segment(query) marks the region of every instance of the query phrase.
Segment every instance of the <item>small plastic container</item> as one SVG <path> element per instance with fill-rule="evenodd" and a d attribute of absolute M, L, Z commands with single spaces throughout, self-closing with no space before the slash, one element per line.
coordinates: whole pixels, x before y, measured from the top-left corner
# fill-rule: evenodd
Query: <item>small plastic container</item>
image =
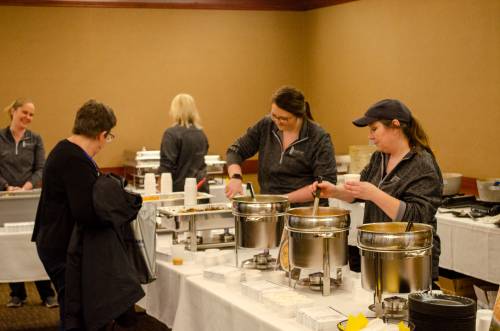
<path fill-rule="evenodd" d="M 224 279 L 227 287 L 233 289 L 239 289 L 242 275 L 241 271 L 234 271 L 236 272 L 231 272 L 227 274 L 226 273 Z"/>

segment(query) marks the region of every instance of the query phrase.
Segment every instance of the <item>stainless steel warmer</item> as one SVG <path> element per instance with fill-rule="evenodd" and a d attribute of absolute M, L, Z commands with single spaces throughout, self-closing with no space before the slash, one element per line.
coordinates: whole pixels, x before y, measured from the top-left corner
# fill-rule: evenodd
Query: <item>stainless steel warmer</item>
<path fill-rule="evenodd" d="M 375 311 L 379 314 L 382 307 L 382 293 L 406 293 L 430 289 L 432 284 L 432 249 L 433 235 L 431 226 L 420 223 L 414 223 L 410 231 L 405 232 L 407 222 L 389 222 L 387 223 L 375 223 L 365 224 L 358 227 L 358 245 L 361 255 L 362 288 L 375 291 L 374 297 L 375 301 Z"/>
<path fill-rule="evenodd" d="M 186 250 L 195 251 L 202 249 L 213 248 L 232 247 L 235 243 L 229 232 L 229 228 L 234 227 L 234 221 L 231 215 L 231 211 L 230 204 L 226 203 L 219 203 L 215 204 L 201 204 L 190 207 L 180 206 L 171 206 L 157 207 L 161 216 L 174 221 L 176 233 L 181 232 L 189 232 L 190 235 L 189 240 L 186 244 Z M 210 230 L 225 229 L 224 235 L 217 240 L 213 240 L 209 242 L 202 242 L 200 237 L 196 235 L 198 231 Z"/>
<path fill-rule="evenodd" d="M 298 208 L 290 209 L 287 214 L 286 230 L 288 231 L 288 256 L 290 269 L 297 268 L 323 268 L 323 295 L 330 295 L 330 268 L 343 266 L 348 263 L 347 254 L 347 246 L 348 232 L 350 224 L 350 211 L 341 209 L 326 207 L 320 207 L 314 217 L 311 206 L 310 207 Z"/>
<path fill-rule="evenodd" d="M 238 266 L 238 248 L 255 248 L 266 249 L 278 247 L 280 242 L 281 236 L 283 230 L 285 217 L 289 204 L 287 197 L 278 195 L 255 195 L 255 197 L 245 196 L 236 197 L 232 199 L 232 209 L 235 221 L 236 244 L 235 248 L 236 260 L 236 266 Z"/>

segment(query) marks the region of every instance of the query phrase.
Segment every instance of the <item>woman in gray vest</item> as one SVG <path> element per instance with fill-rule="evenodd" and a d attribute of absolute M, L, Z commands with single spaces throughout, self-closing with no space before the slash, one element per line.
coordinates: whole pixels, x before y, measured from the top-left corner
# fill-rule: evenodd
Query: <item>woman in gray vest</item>
<path fill-rule="evenodd" d="M 41 182 L 43 168 L 45 160 L 45 153 L 42 139 L 39 135 L 29 130 L 28 128 L 32 121 L 35 111 L 35 107 L 32 101 L 20 98 L 14 101 L 8 106 L 5 109 L 11 120 L 9 126 L 0 130 L 0 190 L 12 191 L 25 190 L 30 190 Z M 23 282 L 9 283 L 11 291 L 10 299 L 6 305 L 10 308 L 17 308 L 22 306 L 27 299 L 25 285 Z M 51 287 L 50 281 L 36 281 L 35 283 L 43 304 L 50 308 L 58 306 L 54 291 Z"/>
<path fill-rule="evenodd" d="M 314 183 L 311 187 L 312 193 L 318 186 L 321 190 L 321 195 L 325 197 L 333 197 L 349 202 L 356 200 L 361 200 L 365 202 L 364 223 L 399 221 L 409 221 L 425 223 L 432 225 L 434 229 L 433 262 L 433 278 L 437 279 L 440 250 L 440 240 L 436 233 L 437 225 L 435 214 L 441 203 L 442 197 L 443 182 L 441 172 L 428 142 L 427 136 L 418 122 L 407 107 L 401 102 L 397 100 L 386 99 L 378 102 L 368 109 L 364 116 L 354 121 L 354 125 L 360 127 L 369 127 L 369 138 L 377 147 L 377 151 L 373 154 L 369 163 L 361 173 L 360 182 L 347 182 L 342 186 L 337 186 L 328 182 Z M 359 253 L 357 249 L 350 250 L 350 268 L 359 271 Z"/>

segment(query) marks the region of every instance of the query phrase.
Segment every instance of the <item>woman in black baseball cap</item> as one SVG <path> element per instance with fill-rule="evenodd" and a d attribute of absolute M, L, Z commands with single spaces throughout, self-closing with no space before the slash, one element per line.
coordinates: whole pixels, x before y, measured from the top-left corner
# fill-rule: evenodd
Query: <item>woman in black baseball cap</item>
<path fill-rule="evenodd" d="M 419 123 L 408 108 L 400 100 L 386 99 L 378 102 L 369 108 L 364 116 L 352 122 L 359 127 L 369 126 L 369 138 L 377 147 L 377 151 L 373 154 L 369 163 L 360 174 L 360 182 L 347 182 L 343 185 L 338 186 L 324 181 L 320 184 L 315 183 L 310 187 L 313 193 L 318 186 L 324 197 L 333 197 L 349 202 L 360 200 L 365 202 L 364 223 L 399 221 L 410 221 L 431 224 L 434 229 L 433 264 L 433 278 L 437 278 L 440 247 L 440 241 L 435 231 L 437 225 L 435 214 L 441 202 L 443 185 L 441 172 L 429 145 L 427 136 Z M 357 249 L 350 251 L 350 259 L 351 269 L 358 269 L 355 265 L 359 263 L 359 254 Z M 353 255 L 358 254 L 357 260 Z"/>

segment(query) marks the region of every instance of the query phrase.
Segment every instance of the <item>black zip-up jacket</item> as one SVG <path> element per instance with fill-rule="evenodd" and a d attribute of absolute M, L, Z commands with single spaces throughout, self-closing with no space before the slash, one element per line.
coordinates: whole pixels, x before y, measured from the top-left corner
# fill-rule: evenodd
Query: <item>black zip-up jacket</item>
<path fill-rule="evenodd" d="M 375 152 L 372 156 L 370 162 L 361 173 L 361 181 L 368 181 L 386 193 L 400 200 L 401 202 L 398 214 L 394 221 L 410 221 L 429 224 L 433 227 L 434 242 L 433 251 L 433 278 L 437 278 L 440 249 L 440 240 L 436 232 L 437 228 L 436 212 L 441 203 L 442 198 L 443 182 L 441 171 L 434 157 L 428 151 L 413 148 L 388 175 L 385 170 L 387 166 L 388 156 L 381 152 Z M 363 223 L 388 222 L 392 221 L 380 208 L 370 201 L 366 201 Z"/>
<path fill-rule="evenodd" d="M 325 180 L 335 184 L 337 180 L 334 148 L 329 134 L 315 122 L 305 119 L 302 126 L 298 139 L 284 150 L 280 131 L 269 116 L 266 116 L 249 129 L 246 134 L 239 138 L 227 149 L 227 165 L 239 164 L 259 152 L 259 162 L 258 179 L 262 194 L 286 194 L 313 183 L 319 175 Z"/>
<path fill-rule="evenodd" d="M 159 173 L 170 172 L 172 175 L 174 192 L 184 191 L 184 186 L 185 178 L 192 177 L 196 178 L 198 182 L 208 175 L 204 158 L 207 153 L 209 147 L 207 137 L 203 131 L 193 126 L 188 128 L 180 125 L 176 125 L 165 130 L 162 139 L 160 151 L 160 162 Z M 204 192 L 209 192 L 208 180 L 198 190 Z"/>
<path fill-rule="evenodd" d="M 66 286 L 65 299 L 66 303 L 65 320 L 67 329 L 85 326 L 88 331 L 97 330 L 125 312 L 144 296 L 137 273 L 129 261 L 124 235 L 130 232 L 130 222 L 135 219 L 142 204 L 141 196 L 124 190 L 122 181 L 114 175 L 100 175 L 93 185 L 93 206 L 97 216 L 95 226 L 82 226 L 76 225 L 72 234 L 68 249 L 66 272 Z"/>
<path fill-rule="evenodd" d="M 16 144 L 9 127 L 0 130 L 0 191 L 6 190 L 7 185 L 20 187 L 29 180 L 35 186 L 41 181 L 43 168 L 45 160 L 45 153 L 42 138 L 37 134 L 29 130 L 26 130 L 23 137 L 17 145 Z"/>

